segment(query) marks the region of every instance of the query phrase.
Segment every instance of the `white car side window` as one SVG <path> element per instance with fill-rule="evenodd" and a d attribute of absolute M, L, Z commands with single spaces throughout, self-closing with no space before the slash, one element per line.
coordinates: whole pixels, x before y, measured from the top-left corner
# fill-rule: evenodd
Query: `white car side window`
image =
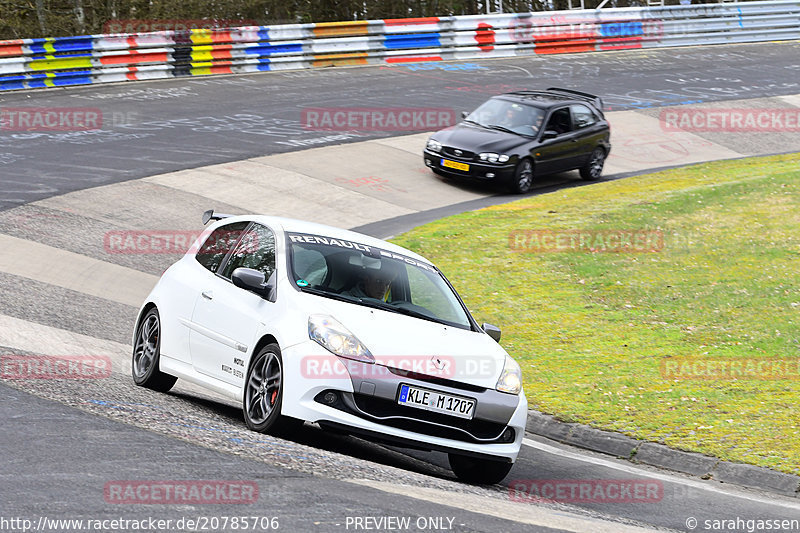
<path fill-rule="evenodd" d="M 234 270 L 241 267 L 254 269 L 264 273 L 267 280 L 275 270 L 275 240 L 273 232 L 268 228 L 260 224 L 254 224 L 241 238 L 236 248 L 231 255 L 223 269 L 222 276 L 226 278 L 230 278 Z"/>
<path fill-rule="evenodd" d="M 238 222 L 221 226 L 213 231 L 206 239 L 200 247 L 195 257 L 198 262 L 213 273 L 216 273 L 223 260 L 230 250 L 236 243 L 243 230 L 248 226 L 249 222 Z"/>

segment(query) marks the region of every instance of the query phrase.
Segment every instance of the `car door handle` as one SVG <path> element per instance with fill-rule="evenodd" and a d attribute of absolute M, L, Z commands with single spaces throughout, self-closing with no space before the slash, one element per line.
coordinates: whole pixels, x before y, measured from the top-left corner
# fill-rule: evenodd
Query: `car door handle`
<path fill-rule="evenodd" d="M 213 300 L 213 292 L 209 291 L 205 291 L 201 292 L 201 294 L 202 297 L 208 300 Z"/>

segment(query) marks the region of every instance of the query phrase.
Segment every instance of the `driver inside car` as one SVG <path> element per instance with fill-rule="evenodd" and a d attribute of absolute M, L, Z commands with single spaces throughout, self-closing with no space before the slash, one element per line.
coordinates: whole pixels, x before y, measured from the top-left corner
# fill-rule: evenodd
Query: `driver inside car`
<path fill-rule="evenodd" d="M 544 119 L 544 115 L 538 112 L 533 119 L 531 126 L 531 128 L 534 134 L 538 134 L 541 128 Z"/>
<path fill-rule="evenodd" d="M 499 125 L 509 128 L 518 127 L 525 124 L 525 115 L 521 106 L 513 104 L 506 108 L 505 114 L 501 117 Z"/>
<path fill-rule="evenodd" d="M 389 294 L 392 281 L 396 278 L 397 272 L 384 261 L 379 268 L 364 268 L 362 278 L 358 283 L 345 293 L 356 298 L 371 298 L 383 301 L 386 301 Z"/>
<path fill-rule="evenodd" d="M 518 133 L 527 135 L 538 134 L 543 120 L 543 114 L 539 113 L 531 112 L 516 104 L 512 104 L 507 109 L 499 124 Z"/>

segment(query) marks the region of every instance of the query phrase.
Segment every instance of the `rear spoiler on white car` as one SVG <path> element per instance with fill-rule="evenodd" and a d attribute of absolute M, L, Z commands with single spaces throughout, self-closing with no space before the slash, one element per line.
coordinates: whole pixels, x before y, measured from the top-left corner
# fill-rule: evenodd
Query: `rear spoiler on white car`
<path fill-rule="evenodd" d="M 202 221 L 203 225 L 207 225 L 211 221 L 216 221 L 231 217 L 236 215 L 223 214 L 221 213 L 215 213 L 213 209 L 211 209 L 204 212 L 202 216 Z"/>

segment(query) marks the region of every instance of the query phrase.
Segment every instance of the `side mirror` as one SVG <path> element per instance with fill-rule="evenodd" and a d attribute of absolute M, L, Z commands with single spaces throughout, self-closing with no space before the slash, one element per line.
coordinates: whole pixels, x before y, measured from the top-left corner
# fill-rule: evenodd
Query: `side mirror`
<path fill-rule="evenodd" d="M 545 130 L 542 135 L 542 140 L 547 140 L 555 138 L 559 135 L 558 134 L 557 132 L 553 130 Z"/>
<path fill-rule="evenodd" d="M 467 111 L 466 111 L 462 111 L 461 114 L 461 118 L 465 118 L 471 113 Z"/>
<path fill-rule="evenodd" d="M 487 323 L 483 323 L 481 327 L 489 336 L 499 343 L 501 336 L 501 329 L 496 326 Z"/>
<path fill-rule="evenodd" d="M 238 287 L 255 293 L 270 301 L 274 301 L 274 293 L 275 285 L 274 274 L 269 281 L 265 281 L 265 274 L 257 270 L 248 268 L 241 267 L 234 270 L 231 278 L 234 285 Z"/>

